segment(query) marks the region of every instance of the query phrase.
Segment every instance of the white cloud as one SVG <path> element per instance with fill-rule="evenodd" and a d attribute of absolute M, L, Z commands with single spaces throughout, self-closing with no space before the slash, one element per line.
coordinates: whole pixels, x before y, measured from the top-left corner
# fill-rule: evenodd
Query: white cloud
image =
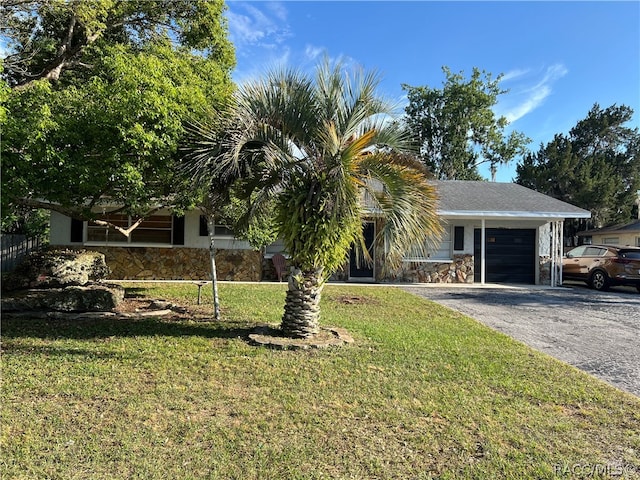
<path fill-rule="evenodd" d="M 530 70 L 517 69 L 508 72 L 501 77 L 501 81 L 503 82 L 507 82 L 510 80 L 521 77 L 527 74 Z"/>
<path fill-rule="evenodd" d="M 266 6 L 273 14 L 277 18 L 282 22 L 286 22 L 288 16 L 288 12 L 282 3 L 278 2 L 269 2 Z"/>
<path fill-rule="evenodd" d="M 228 21 L 230 37 L 237 50 L 241 54 L 243 49 L 255 47 L 274 48 L 282 44 L 290 35 L 287 20 L 287 12 L 283 5 L 276 3 L 259 4 L 264 8 L 259 8 L 252 4 L 245 2 L 230 2 L 226 14 Z"/>
<path fill-rule="evenodd" d="M 553 85 L 561 78 L 565 76 L 568 72 L 567 68 L 561 64 L 555 64 L 546 68 L 544 71 L 530 74 L 530 70 L 515 70 L 505 75 L 502 80 L 512 81 L 517 80 L 516 89 L 511 91 L 502 98 L 495 111 L 498 115 L 503 116 L 511 123 L 523 117 L 540 106 L 553 92 Z"/>
<path fill-rule="evenodd" d="M 309 60 L 314 60 L 319 57 L 322 53 L 326 51 L 324 48 L 310 45 L 306 45 L 305 50 L 305 57 Z"/>
<path fill-rule="evenodd" d="M 234 80 L 241 83 L 259 77 L 266 71 L 288 64 L 291 56 L 291 47 L 286 42 L 291 36 L 290 27 L 287 21 L 288 13 L 284 4 L 280 2 L 265 2 L 253 3 L 241 1 L 227 2 L 228 7 L 226 14 L 228 21 L 230 38 L 236 49 L 237 66 L 233 75 Z"/>
<path fill-rule="evenodd" d="M 227 16 L 229 24 L 230 36 L 236 45 L 235 46 L 254 43 L 265 36 L 265 32 L 256 28 L 251 18 L 244 15 L 237 14 L 231 11 L 227 11 Z"/>

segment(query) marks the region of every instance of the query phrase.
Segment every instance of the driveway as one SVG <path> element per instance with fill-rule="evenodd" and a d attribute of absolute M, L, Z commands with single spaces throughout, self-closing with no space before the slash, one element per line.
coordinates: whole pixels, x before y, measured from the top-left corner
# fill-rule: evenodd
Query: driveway
<path fill-rule="evenodd" d="M 623 390 L 640 396 L 640 295 L 632 288 L 615 288 L 608 292 L 598 292 L 576 285 L 561 288 L 533 287 L 466 286 L 455 287 L 407 286 L 405 290 L 461 312 L 538 350 L 577 367 Z"/>

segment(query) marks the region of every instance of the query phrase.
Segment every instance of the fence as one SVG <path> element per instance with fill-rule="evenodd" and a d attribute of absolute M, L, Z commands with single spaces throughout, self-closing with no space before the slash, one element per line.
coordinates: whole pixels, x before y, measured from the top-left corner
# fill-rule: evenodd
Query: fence
<path fill-rule="evenodd" d="M 0 265 L 1 272 L 8 272 L 14 270 L 22 258 L 29 253 L 39 248 L 42 243 L 42 239 L 37 237 L 35 238 L 28 238 L 24 235 L 3 235 L 0 237 L 1 241 L 1 261 Z"/>

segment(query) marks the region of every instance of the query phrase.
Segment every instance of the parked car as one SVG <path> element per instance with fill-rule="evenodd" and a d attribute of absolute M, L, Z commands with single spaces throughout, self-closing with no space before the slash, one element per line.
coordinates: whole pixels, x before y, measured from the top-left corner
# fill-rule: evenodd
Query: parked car
<path fill-rule="evenodd" d="M 562 263 L 563 279 L 583 280 L 591 287 L 597 290 L 605 290 L 614 285 L 626 285 L 635 286 L 640 293 L 640 247 L 601 245 L 583 245 L 570 250 L 563 259 Z"/>

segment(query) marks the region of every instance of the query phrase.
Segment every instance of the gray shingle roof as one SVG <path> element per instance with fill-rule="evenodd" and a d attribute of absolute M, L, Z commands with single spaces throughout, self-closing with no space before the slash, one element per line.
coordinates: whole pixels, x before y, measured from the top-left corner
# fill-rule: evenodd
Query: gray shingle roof
<path fill-rule="evenodd" d="M 579 236 L 592 235 L 592 234 L 617 233 L 627 233 L 640 232 L 640 219 L 626 224 L 619 224 L 611 226 L 598 229 L 593 229 L 578 233 Z"/>
<path fill-rule="evenodd" d="M 436 186 L 440 198 L 439 205 L 439 214 L 444 216 L 493 217 L 544 218 L 588 218 L 592 215 L 588 211 L 514 183 L 509 183 L 478 181 L 447 180 L 431 182 Z"/>

